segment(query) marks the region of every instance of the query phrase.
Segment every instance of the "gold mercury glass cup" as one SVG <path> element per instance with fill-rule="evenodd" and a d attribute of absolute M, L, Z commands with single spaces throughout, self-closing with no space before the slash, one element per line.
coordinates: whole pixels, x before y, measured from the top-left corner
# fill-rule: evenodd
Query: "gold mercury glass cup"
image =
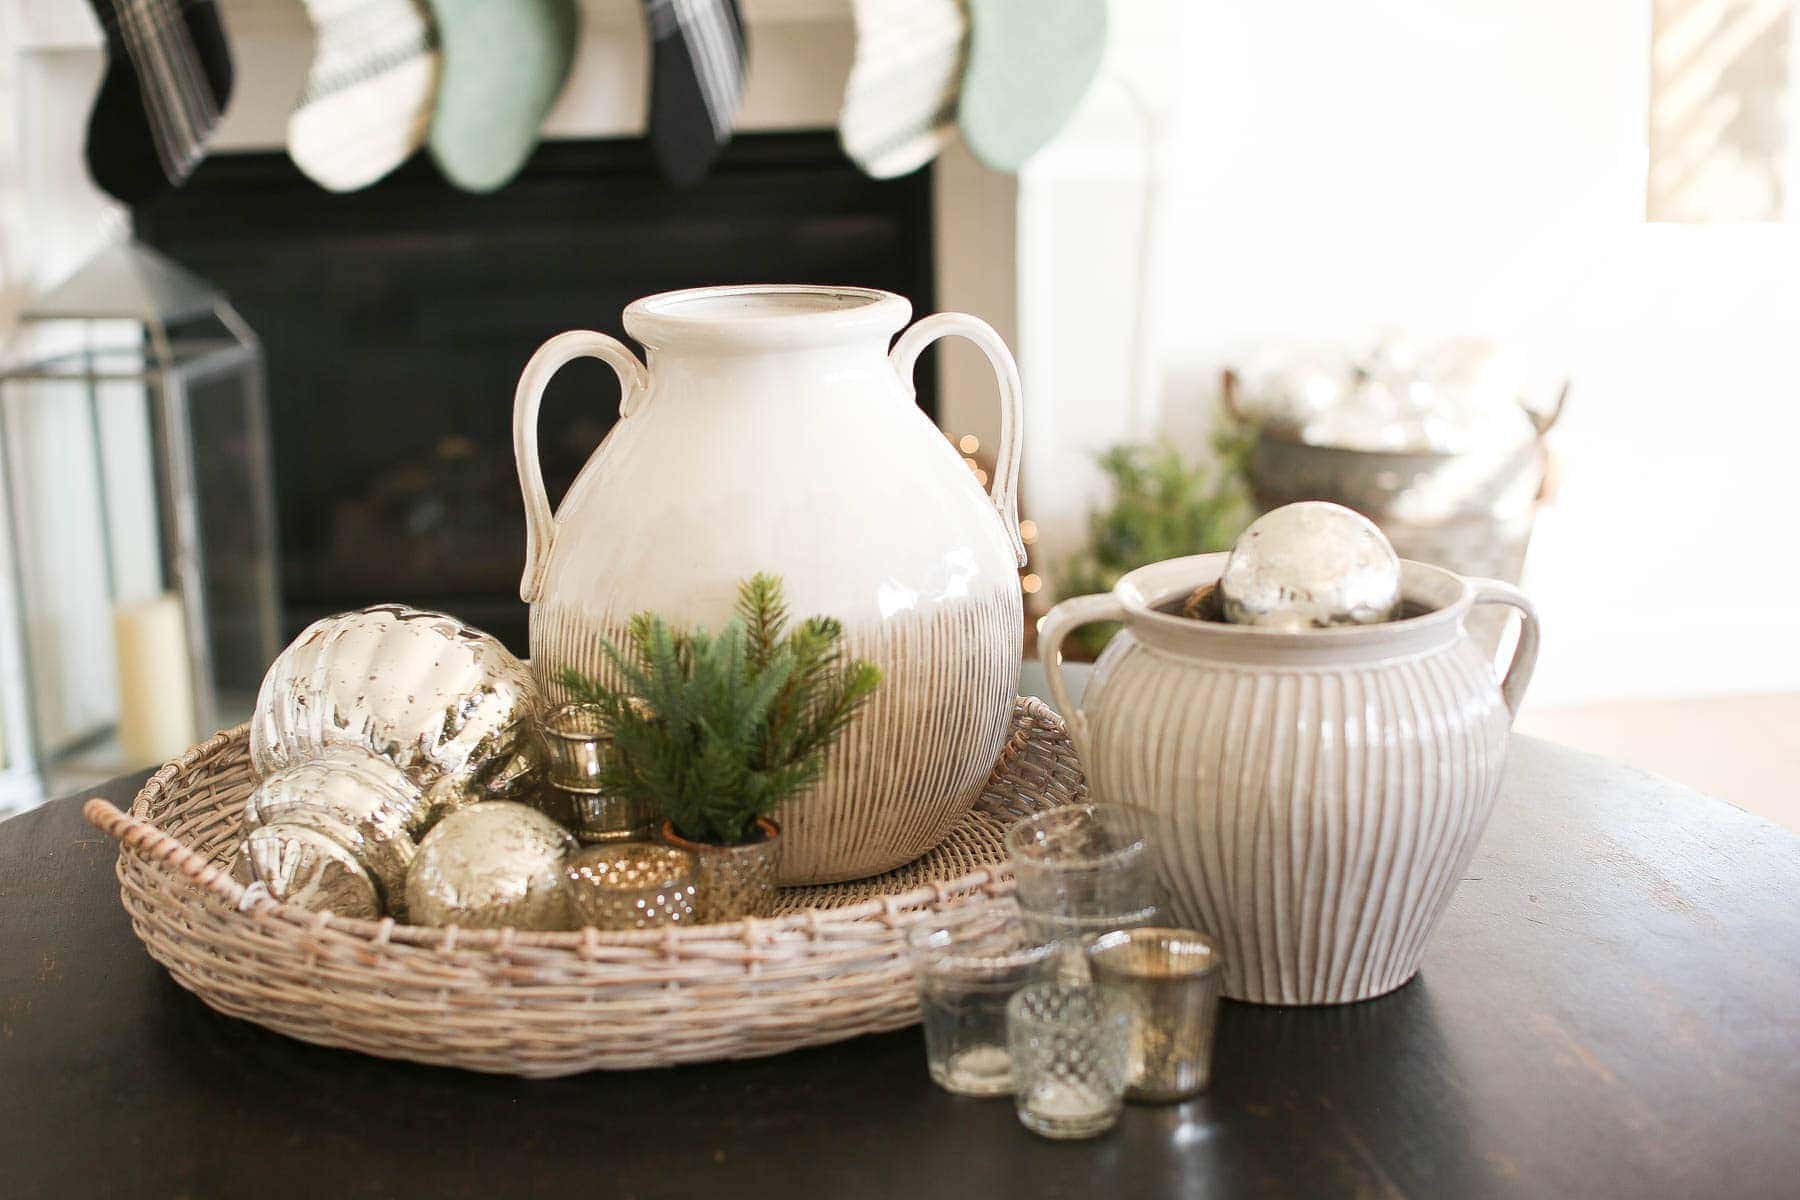
<path fill-rule="evenodd" d="M 541 718 L 540 727 L 547 754 L 549 785 L 564 799 L 573 816 L 574 834 L 584 843 L 606 843 L 648 839 L 653 836 L 653 815 L 639 802 L 607 793 L 599 783 L 609 743 L 600 709 L 593 705 L 573 703 L 559 706 Z"/>
<path fill-rule="evenodd" d="M 1162 1104 L 1189 1098 L 1208 1087 L 1223 963 L 1217 943 L 1203 934 L 1181 929 L 1150 927 L 1115 931 L 1099 938 L 1086 951 L 1093 984 L 1115 999 L 1128 1015 L 1130 1037 L 1128 1099 Z"/>
<path fill-rule="evenodd" d="M 658 843 L 623 843 L 591 846 L 571 855 L 564 867 L 564 887 L 577 914 L 587 924 L 599 930 L 629 930 L 695 922 L 696 865 L 691 853 Z"/>

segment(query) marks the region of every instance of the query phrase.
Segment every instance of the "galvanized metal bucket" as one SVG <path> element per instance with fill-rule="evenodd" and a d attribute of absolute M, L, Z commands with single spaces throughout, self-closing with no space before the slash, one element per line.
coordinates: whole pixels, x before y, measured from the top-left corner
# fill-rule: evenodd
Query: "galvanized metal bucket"
<path fill-rule="evenodd" d="M 1548 412 L 1521 406 L 1531 420 L 1536 435 L 1510 446 L 1484 447 L 1460 453 L 1373 451 L 1307 444 L 1270 428 L 1259 429 L 1248 463 L 1249 483 L 1256 503 L 1264 511 L 1300 500 L 1329 500 L 1349 507 L 1372 519 L 1388 537 L 1400 557 L 1435 564 L 1463 575 L 1519 582 L 1538 506 L 1544 495 L 1550 466 L 1545 436 L 1561 416 L 1569 391 L 1566 382 Z M 1504 612 L 1473 614 L 1470 631 L 1492 650 L 1505 626 Z M 1224 406 L 1234 421 L 1252 423 L 1239 404 L 1237 377 L 1226 370 L 1220 387 Z"/>

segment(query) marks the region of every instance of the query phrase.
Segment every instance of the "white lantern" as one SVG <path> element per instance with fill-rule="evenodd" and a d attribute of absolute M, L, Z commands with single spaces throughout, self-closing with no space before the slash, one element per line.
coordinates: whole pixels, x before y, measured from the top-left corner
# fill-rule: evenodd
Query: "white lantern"
<path fill-rule="evenodd" d="M 0 814 L 66 788 L 171 756 L 218 722 L 247 715 L 261 673 L 280 647 L 263 359 L 258 340 L 222 295 L 184 268 L 138 244 L 105 249 L 68 280 L 26 304 L 0 383 L 0 779 Z"/>

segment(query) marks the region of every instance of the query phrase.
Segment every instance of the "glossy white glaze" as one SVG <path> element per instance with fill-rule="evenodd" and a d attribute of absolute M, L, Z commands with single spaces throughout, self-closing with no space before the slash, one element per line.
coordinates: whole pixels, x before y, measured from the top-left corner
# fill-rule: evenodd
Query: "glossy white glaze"
<path fill-rule="evenodd" d="M 1158 610 L 1220 576 L 1223 554 L 1169 560 L 1126 575 L 1111 595 L 1078 597 L 1058 605 L 1040 626 L 1040 649 L 1053 695 L 1066 714 L 1095 797 L 1144 805 L 1167 817 L 1162 859 L 1176 919 L 1220 939 L 1225 955 L 1225 995 L 1259 1003 L 1328 1004 L 1371 998 L 1398 987 L 1415 974 L 1423 950 L 1485 828 L 1500 782 L 1510 724 L 1536 661 L 1537 621 L 1529 601 L 1508 584 L 1462 578 L 1428 565 L 1403 562 L 1402 595 L 1431 609 L 1426 615 L 1377 625 L 1288 632 L 1188 619 Z M 1102 655 L 1078 713 L 1069 704 L 1058 666 L 1059 645 L 1071 629 L 1093 620 L 1121 620 L 1126 627 Z M 1462 625 L 1473 603 L 1512 604 L 1526 617 L 1513 661 L 1502 683 Z"/>
<path fill-rule="evenodd" d="M 824 783 L 782 811 L 784 884 L 857 878 L 895 867 L 929 850 L 973 802 L 1004 741 L 1016 681 L 1022 620 L 1016 504 L 1018 378 L 1009 354 L 989 326 L 956 313 L 926 318 L 886 349 L 911 312 L 901 297 L 861 288 L 760 286 L 672 293 L 637 301 L 626 310 L 625 327 L 649 349 L 646 367 L 615 339 L 581 330 L 551 339 L 526 366 L 515 403 L 515 445 L 528 514 L 529 553 L 520 594 L 531 603 L 532 667 L 555 698 L 554 676 L 566 665 L 605 678 L 601 636 L 619 641 L 631 613 L 652 609 L 678 625 L 719 627 L 730 615 L 739 581 L 760 570 L 781 574 L 795 616 L 824 613 L 843 619 L 850 649 L 884 669 L 884 684 L 857 726 L 834 752 Z M 985 494 L 937 428 L 913 403 L 910 368 L 925 343 L 949 333 L 967 336 L 989 354 L 1001 381 L 1005 433 L 991 495 Z M 552 520 L 538 473 L 535 426 L 539 396 L 556 368 L 582 354 L 613 364 L 625 389 L 624 415 L 583 469 Z"/>

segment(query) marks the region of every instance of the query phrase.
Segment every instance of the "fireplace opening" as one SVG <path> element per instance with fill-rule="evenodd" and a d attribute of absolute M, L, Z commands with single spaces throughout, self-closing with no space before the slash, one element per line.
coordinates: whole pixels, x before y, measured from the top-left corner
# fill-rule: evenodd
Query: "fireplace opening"
<path fill-rule="evenodd" d="M 452 611 L 526 652 L 527 610 L 516 594 L 523 563 L 523 511 L 511 454 L 511 401 L 518 373 L 538 343 L 568 328 L 593 328 L 624 337 L 620 315 L 630 300 L 671 289 L 720 283 L 826 283 L 886 289 L 912 298 L 916 314 L 933 308 L 930 171 L 895 180 L 871 181 L 843 156 L 832 133 L 739 135 L 703 186 L 676 192 L 661 180 L 641 139 L 559 142 L 542 145 L 517 180 L 489 196 L 457 192 L 420 158 L 370 189 L 341 196 L 323 192 L 279 153 L 215 155 L 184 186 L 136 212 L 138 236 L 222 288 L 263 340 L 267 363 L 286 637 L 323 615 L 383 600 Z M 618 385 L 605 365 L 581 359 L 562 370 L 545 395 L 539 432 L 544 474 L 554 502 L 618 416 Z M 919 404 L 935 416 L 934 371 L 918 370 Z"/>

